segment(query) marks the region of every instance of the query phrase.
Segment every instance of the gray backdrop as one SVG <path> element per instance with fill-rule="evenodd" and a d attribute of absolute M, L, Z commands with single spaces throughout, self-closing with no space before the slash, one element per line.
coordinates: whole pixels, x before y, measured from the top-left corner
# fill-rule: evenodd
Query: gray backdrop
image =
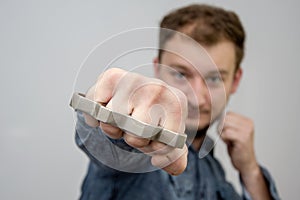
<path fill-rule="evenodd" d="M 0 75 L 0 88 L 2 92 L 0 122 L 1 120 L 0 137 L 0 199 L 78 199 L 80 185 L 85 174 L 88 158 L 75 146 L 73 113 L 68 105 L 76 75 L 80 65 L 93 47 L 113 34 L 136 27 L 157 26 L 162 16 L 168 11 L 179 6 L 185 5 L 193 1 L 168 0 L 162 1 L 82 1 L 76 0 L 70 1 L 42 1 L 0 0 Z M 258 159 L 273 175 L 283 199 L 300 199 L 298 182 L 300 178 L 299 139 L 298 120 L 300 96 L 299 91 L 300 82 L 297 58 L 300 51 L 299 1 L 257 1 L 245 2 L 232 0 L 224 1 L 214 1 L 207 2 L 235 10 L 240 16 L 246 28 L 247 34 L 247 51 L 243 66 L 245 72 L 241 86 L 230 102 L 230 110 L 244 114 L 254 119 L 256 132 L 255 144 Z M 218 156 L 227 167 L 228 177 L 236 186 L 238 176 L 231 166 L 224 146 L 221 142 L 217 148 Z M 87 82 L 94 82 L 91 77 Z"/>

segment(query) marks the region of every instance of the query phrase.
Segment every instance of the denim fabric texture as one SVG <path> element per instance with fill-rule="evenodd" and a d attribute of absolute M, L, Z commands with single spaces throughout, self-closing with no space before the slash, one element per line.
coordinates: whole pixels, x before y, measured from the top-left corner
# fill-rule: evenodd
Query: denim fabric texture
<path fill-rule="evenodd" d="M 230 183 L 226 181 L 224 171 L 221 165 L 214 157 L 212 153 L 199 160 L 198 153 L 191 147 L 189 147 L 188 162 L 187 168 L 181 175 L 175 176 L 170 175 L 164 171 L 159 169 L 154 171 L 142 173 L 134 173 L 122 172 L 108 167 L 96 159 L 97 154 L 108 153 L 99 149 L 98 145 L 103 146 L 107 146 L 108 140 L 100 140 L 96 137 L 107 137 L 102 133 L 100 128 L 93 128 L 88 126 L 85 122 L 82 113 L 79 112 L 76 127 L 75 139 L 77 144 L 87 155 L 90 159 L 87 175 L 83 181 L 80 199 L 83 200 L 133 200 L 137 199 L 142 200 L 193 200 L 197 199 L 214 200 L 222 199 L 227 200 L 251 199 L 248 193 L 243 186 L 242 181 L 243 192 L 242 197 L 238 194 Z M 277 192 L 273 179 L 265 168 L 261 168 L 270 189 L 273 199 L 280 199 Z M 128 146 L 122 139 L 118 140 L 110 140 L 112 145 L 117 145 L 130 151 L 135 149 Z M 91 154 L 91 149 L 95 149 L 92 153 Z M 96 145 L 94 141 L 97 141 Z"/>

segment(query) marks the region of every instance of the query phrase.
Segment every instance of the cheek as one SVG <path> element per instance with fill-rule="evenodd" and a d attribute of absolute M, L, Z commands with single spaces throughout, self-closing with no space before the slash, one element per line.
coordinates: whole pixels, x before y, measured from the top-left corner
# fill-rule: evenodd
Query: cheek
<path fill-rule="evenodd" d="M 226 99 L 228 100 L 233 88 L 233 81 L 229 81 L 224 84 L 226 95 Z"/>
<path fill-rule="evenodd" d="M 227 88 L 222 87 L 217 89 L 211 90 L 211 108 L 212 118 L 214 118 L 220 114 L 223 110 L 225 107 L 227 103 L 228 97 Z"/>
<path fill-rule="evenodd" d="M 159 70 L 156 74 L 156 78 L 160 79 L 161 80 L 162 80 L 167 83 L 171 81 L 170 76 L 167 72 L 164 71 L 166 70 L 161 70 L 163 69 Z"/>

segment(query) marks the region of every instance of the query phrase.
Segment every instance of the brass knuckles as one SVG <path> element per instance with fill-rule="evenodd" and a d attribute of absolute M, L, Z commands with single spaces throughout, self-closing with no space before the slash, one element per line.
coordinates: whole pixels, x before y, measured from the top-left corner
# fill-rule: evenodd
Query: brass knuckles
<path fill-rule="evenodd" d="M 70 105 L 75 111 L 81 111 L 86 113 L 90 115 L 96 119 L 102 122 L 118 127 L 124 131 L 131 133 L 139 137 L 146 138 L 152 140 L 158 141 L 173 147 L 178 148 L 183 148 L 187 138 L 186 134 L 182 134 L 171 131 L 158 126 L 154 126 L 135 119 L 128 115 L 126 115 L 112 111 L 104 106 L 98 103 L 88 99 L 82 94 L 78 93 L 74 93 L 71 100 Z"/>

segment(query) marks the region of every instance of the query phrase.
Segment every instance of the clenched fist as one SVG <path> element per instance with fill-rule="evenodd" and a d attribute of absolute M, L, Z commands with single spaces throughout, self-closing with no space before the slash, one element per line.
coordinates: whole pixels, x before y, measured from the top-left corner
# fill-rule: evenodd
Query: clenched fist
<path fill-rule="evenodd" d="M 168 85 L 160 80 L 143 76 L 135 73 L 129 72 L 116 68 L 112 68 L 102 73 L 94 85 L 87 92 L 86 97 L 105 106 L 113 111 L 132 116 L 133 118 L 155 126 L 161 126 L 172 131 L 180 133 L 184 133 L 185 127 L 185 122 L 187 115 L 187 100 L 185 95 L 179 90 Z M 127 144 L 151 156 L 151 161 L 153 165 L 162 168 L 170 174 L 177 175 L 183 172 L 187 164 L 187 154 L 188 150 L 186 145 L 181 149 L 171 147 L 159 142 L 137 137 L 118 128 L 98 121 L 85 113 L 85 120 L 87 124 L 93 127 L 99 126 L 108 137 L 115 139 L 123 137 Z"/>
<path fill-rule="evenodd" d="M 255 156 L 254 147 L 254 125 L 252 120 L 241 115 L 233 112 L 228 112 L 226 116 L 222 134 L 221 136 L 227 145 L 229 154 L 234 167 L 243 175 L 253 171 L 259 169 Z"/>

